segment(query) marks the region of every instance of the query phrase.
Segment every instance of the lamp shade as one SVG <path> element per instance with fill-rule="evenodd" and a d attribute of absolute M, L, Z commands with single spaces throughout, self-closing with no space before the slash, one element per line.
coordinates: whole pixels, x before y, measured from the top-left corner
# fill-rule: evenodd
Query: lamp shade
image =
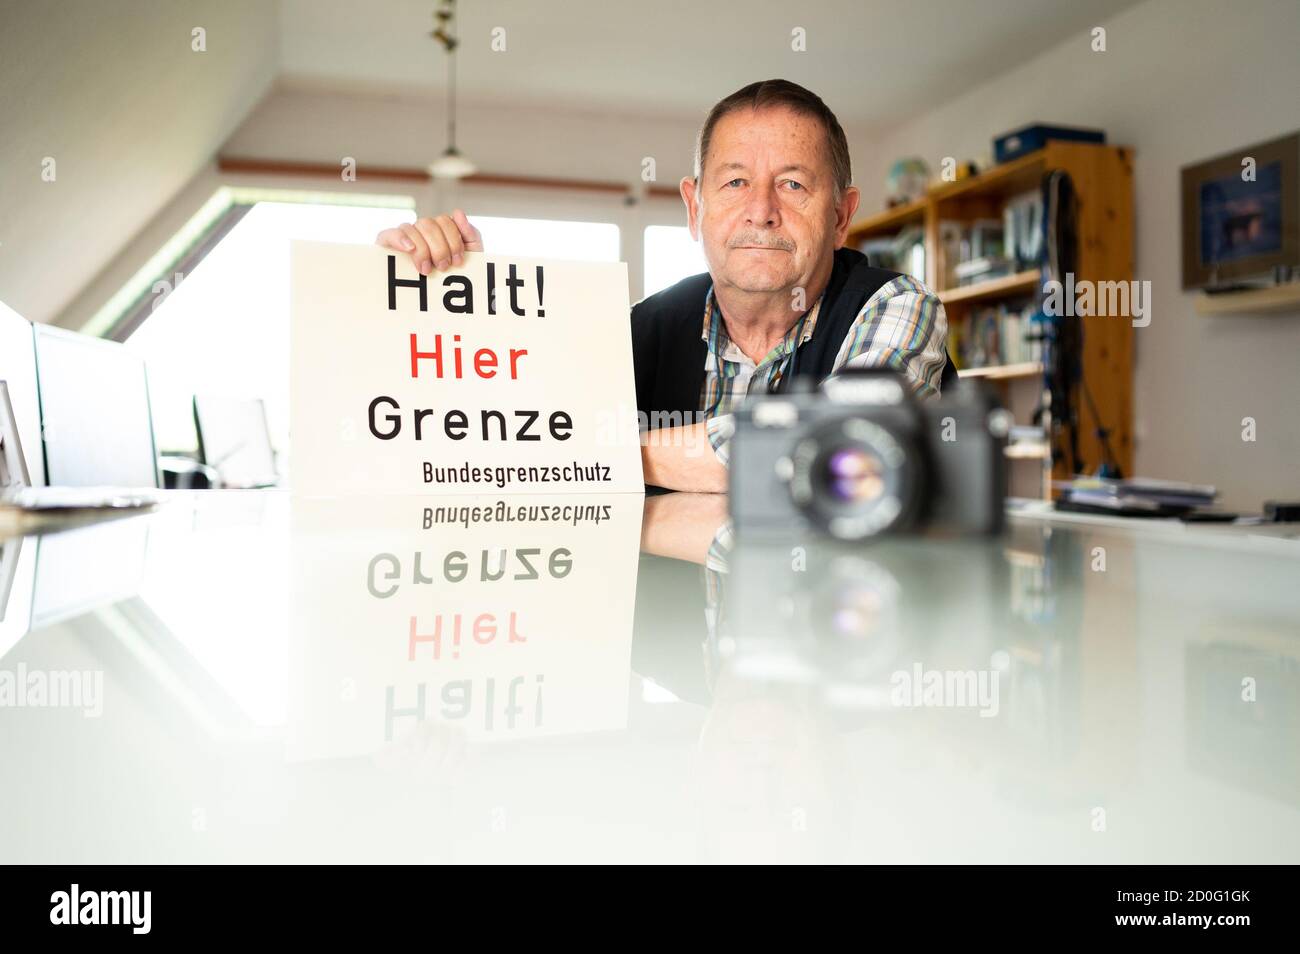
<path fill-rule="evenodd" d="M 444 179 L 459 179 L 474 174 L 477 170 L 475 164 L 453 147 L 449 147 L 446 151 L 429 165 L 428 169 L 433 178 Z"/>

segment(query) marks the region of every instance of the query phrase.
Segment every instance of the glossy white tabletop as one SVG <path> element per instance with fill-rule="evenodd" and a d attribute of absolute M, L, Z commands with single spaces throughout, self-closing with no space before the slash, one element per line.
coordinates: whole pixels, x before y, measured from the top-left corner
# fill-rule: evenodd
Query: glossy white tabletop
<path fill-rule="evenodd" d="M 686 496 L 296 500 L 277 492 L 180 494 L 155 513 L 4 542 L 0 570 L 0 857 L 9 862 L 874 860 L 878 861 L 1293 862 L 1300 860 L 1300 541 L 1293 533 L 1015 517 L 999 540 L 893 540 L 853 548 L 811 539 L 726 544 L 724 499 Z"/>

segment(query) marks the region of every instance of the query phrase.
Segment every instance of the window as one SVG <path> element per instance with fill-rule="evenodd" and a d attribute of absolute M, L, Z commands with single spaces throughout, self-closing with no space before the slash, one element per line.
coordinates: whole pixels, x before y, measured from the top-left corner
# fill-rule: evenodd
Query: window
<path fill-rule="evenodd" d="M 707 270 L 707 265 L 700 244 L 691 238 L 688 228 L 681 226 L 648 226 L 644 233 L 644 288 L 646 297 L 668 287 L 681 279 Z"/>
<path fill-rule="evenodd" d="M 530 258 L 550 258 L 579 261 L 620 262 L 620 229 L 616 224 L 471 215 L 471 222 L 480 230 L 486 250 L 496 255 Z"/>
<path fill-rule="evenodd" d="M 146 320 L 127 338 L 127 346 L 141 352 L 147 363 L 156 442 L 160 451 L 190 452 L 197 449 L 191 403 L 195 392 L 264 399 L 273 446 L 282 451 L 287 448 L 289 384 L 289 239 L 371 243 L 379 231 L 412 217 L 408 209 L 298 203 L 260 202 L 253 206 L 215 247 L 159 301 Z"/>

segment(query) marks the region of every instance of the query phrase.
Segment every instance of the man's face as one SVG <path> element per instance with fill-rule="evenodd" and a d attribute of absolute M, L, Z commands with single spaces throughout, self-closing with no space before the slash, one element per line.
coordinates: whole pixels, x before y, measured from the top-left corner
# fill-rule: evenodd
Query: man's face
<path fill-rule="evenodd" d="M 758 110 L 739 110 L 725 116 L 716 124 L 698 184 L 689 177 L 681 182 L 692 236 L 701 241 L 714 282 L 748 292 L 776 292 L 807 286 L 820 271 L 829 267 L 830 254 L 843 243 L 849 223 L 858 203 L 858 191 L 849 187 L 837 202 L 825 131 L 819 121 L 780 106 Z"/>

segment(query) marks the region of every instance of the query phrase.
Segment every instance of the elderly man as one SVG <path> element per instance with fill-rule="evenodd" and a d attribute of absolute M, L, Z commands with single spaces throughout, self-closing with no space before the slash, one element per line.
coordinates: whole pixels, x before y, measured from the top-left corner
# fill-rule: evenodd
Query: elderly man
<path fill-rule="evenodd" d="M 692 237 L 702 243 L 709 272 L 682 281 L 634 305 L 631 318 L 638 409 L 651 426 L 642 437 L 645 483 L 676 490 L 724 492 L 733 409 L 747 394 L 779 392 L 797 377 L 819 382 L 844 368 L 887 367 L 898 371 L 920 397 L 934 395 L 954 373 L 945 350 L 946 318 L 938 299 L 914 278 L 870 266 L 862 254 L 842 246 L 861 197 L 852 184 L 847 138 L 835 116 L 816 94 L 784 79 L 749 84 L 713 106 L 698 136 L 693 175 L 679 183 Z M 410 254 L 421 274 L 461 264 L 464 251 L 482 251 L 481 236 L 459 209 L 453 213 L 383 231 L 377 243 Z"/>

